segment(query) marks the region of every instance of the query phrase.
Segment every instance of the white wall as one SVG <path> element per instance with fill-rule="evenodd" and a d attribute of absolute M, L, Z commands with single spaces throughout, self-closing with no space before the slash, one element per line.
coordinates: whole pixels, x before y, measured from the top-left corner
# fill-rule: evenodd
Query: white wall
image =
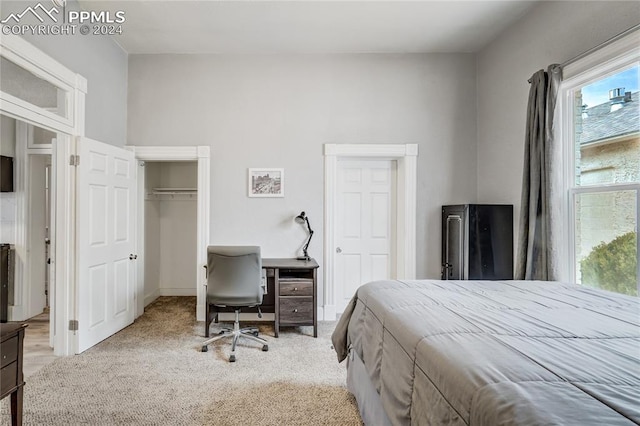
<path fill-rule="evenodd" d="M 39 35 L 25 35 L 23 38 L 74 72 L 79 73 L 88 80 L 88 92 L 86 98 L 86 137 L 122 147 L 126 142 L 127 102 L 127 66 L 128 56 L 110 36 L 78 35 L 53 35 L 49 36 Z M 37 3 L 33 1 L 3 1 L 1 3 L 1 13 L 3 18 L 12 12 L 21 12 L 28 6 Z M 76 0 L 69 0 L 66 5 L 67 11 L 80 9 Z M 26 16 L 21 23 L 40 24 L 33 18 L 34 22 L 29 22 Z M 2 37 L 17 37 L 12 35 Z"/>
<path fill-rule="evenodd" d="M 129 102 L 128 143 L 135 145 L 211 145 L 212 194 L 210 242 L 220 244 L 258 244 L 266 257 L 293 257 L 307 235 L 293 219 L 302 210 L 306 211 L 316 232 L 308 252 L 323 265 L 323 143 L 418 143 L 420 152 L 418 159 L 417 261 L 419 277 L 440 277 L 440 205 L 450 203 L 474 202 L 476 197 L 476 138 L 475 57 L 468 54 L 410 54 L 402 55 L 356 54 L 350 55 L 132 55 L 129 59 Z M 285 171 L 285 198 L 247 198 L 247 170 L 251 167 L 283 167 Z M 320 270 L 320 296 L 322 292 L 322 274 Z"/>
<path fill-rule="evenodd" d="M 529 13 L 478 54 L 477 63 L 478 117 L 478 198 L 480 202 L 514 203 L 515 229 L 517 230 L 520 208 L 521 186 L 524 155 L 525 122 L 529 87 L 528 80 L 533 73 L 553 63 L 562 63 L 594 47 L 640 22 L 640 8 L 637 2 L 591 1 L 544 1 L 537 4 Z"/>

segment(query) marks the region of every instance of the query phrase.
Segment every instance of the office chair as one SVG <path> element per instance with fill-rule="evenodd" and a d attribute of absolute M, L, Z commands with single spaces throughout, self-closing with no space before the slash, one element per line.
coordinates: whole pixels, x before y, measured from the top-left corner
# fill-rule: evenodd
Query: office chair
<path fill-rule="evenodd" d="M 247 338 L 263 344 L 262 351 L 268 351 L 268 345 L 266 341 L 258 336 L 258 329 L 254 327 L 241 329 L 239 325 L 239 316 L 241 307 L 258 307 L 258 317 L 262 317 L 259 305 L 263 302 L 263 291 L 261 280 L 262 276 L 261 271 L 262 267 L 260 247 L 254 246 L 208 246 L 207 283 L 207 294 L 205 306 L 205 336 L 209 337 L 209 329 L 211 322 L 211 306 L 218 307 L 232 307 L 235 312 L 235 320 L 233 329 L 227 328 L 222 330 L 218 335 L 203 342 L 202 352 L 207 352 L 209 344 L 224 338 L 233 337 L 232 350 L 228 361 L 236 362 L 235 350 L 239 338 Z"/>

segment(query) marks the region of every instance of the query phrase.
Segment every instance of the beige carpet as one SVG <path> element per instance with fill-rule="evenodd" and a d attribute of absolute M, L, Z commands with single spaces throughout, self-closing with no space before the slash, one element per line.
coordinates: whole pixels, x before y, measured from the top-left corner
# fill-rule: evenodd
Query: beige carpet
<path fill-rule="evenodd" d="M 262 352 L 260 344 L 246 341 L 238 346 L 236 363 L 228 363 L 229 346 L 228 341 L 218 343 L 206 353 L 200 352 L 204 325 L 194 320 L 195 297 L 162 297 L 147 307 L 145 314 L 129 327 L 80 355 L 58 359 L 29 378 L 25 386 L 24 411 L 24 425 L 362 425 L 355 401 L 345 388 L 346 371 L 344 364 L 338 364 L 329 339 L 335 323 L 319 323 L 318 339 L 312 338 L 312 327 L 281 329 L 280 338 L 273 338 L 273 327 L 261 326 L 261 334 L 269 341 L 269 352 Z M 8 398 L 2 401 L 0 424 L 8 424 Z"/>

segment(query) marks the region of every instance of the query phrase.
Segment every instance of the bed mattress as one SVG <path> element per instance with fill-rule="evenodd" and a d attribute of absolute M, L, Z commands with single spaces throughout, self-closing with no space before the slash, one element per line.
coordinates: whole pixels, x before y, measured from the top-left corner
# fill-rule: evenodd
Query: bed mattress
<path fill-rule="evenodd" d="M 380 397 L 380 402 L 393 425 L 616 425 L 640 424 L 640 305 L 637 298 L 570 284 L 534 281 L 393 281 L 374 282 L 360 287 L 337 324 L 332 339 L 340 362 L 352 350 L 356 351 Z"/>

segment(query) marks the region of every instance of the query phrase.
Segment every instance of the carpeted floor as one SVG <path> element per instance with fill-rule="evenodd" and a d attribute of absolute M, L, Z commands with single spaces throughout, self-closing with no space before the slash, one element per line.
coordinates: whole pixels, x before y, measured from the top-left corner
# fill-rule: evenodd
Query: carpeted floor
<path fill-rule="evenodd" d="M 147 307 L 145 313 L 132 325 L 80 355 L 61 358 L 46 366 L 29 378 L 25 386 L 24 403 L 24 425 L 362 425 L 355 401 L 345 388 L 346 372 L 344 363 L 338 364 L 329 339 L 335 323 L 319 322 L 318 339 L 312 338 L 312 327 L 284 328 L 276 340 L 271 326 L 261 326 L 261 335 L 269 341 L 269 352 L 262 352 L 259 344 L 246 340 L 237 347 L 237 363 L 228 363 L 229 341 L 219 342 L 206 353 L 199 352 L 204 335 L 203 324 L 194 320 L 195 297 L 162 297 Z M 7 397 L 0 408 L 0 424 L 9 424 Z"/>

